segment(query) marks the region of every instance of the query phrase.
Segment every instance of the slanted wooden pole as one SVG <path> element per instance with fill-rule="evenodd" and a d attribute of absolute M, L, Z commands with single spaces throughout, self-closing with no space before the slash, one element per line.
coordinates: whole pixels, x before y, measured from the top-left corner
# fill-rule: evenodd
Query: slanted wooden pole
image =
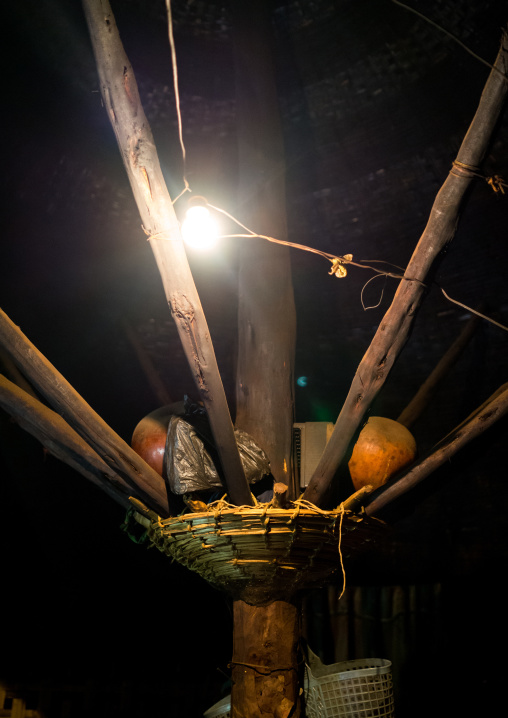
<path fill-rule="evenodd" d="M 480 321 L 480 317 L 474 314 L 469 320 L 459 335 L 441 358 L 415 395 L 396 420 L 408 428 L 410 428 L 426 408 L 434 395 L 439 385 L 454 365 L 470 341 L 476 330 Z"/>
<path fill-rule="evenodd" d="M 95 451 L 102 457 L 106 464 L 121 476 L 136 491 L 138 496 L 162 516 L 169 516 L 169 510 L 166 487 L 162 478 L 135 453 L 132 449 L 87 403 L 46 358 L 36 348 L 2 310 L 0 310 L 0 345 L 4 347 L 24 375 L 30 382 L 51 405 L 85 441 Z"/>
<path fill-rule="evenodd" d="M 112 470 L 90 446 L 57 414 L 35 398 L 0 374 L 0 406 L 11 415 L 18 425 L 33 436 L 54 456 L 70 466 L 99 487 L 124 508 L 130 508 L 129 497 L 136 491 Z"/>
<path fill-rule="evenodd" d="M 27 393 L 33 397 L 38 398 L 34 389 L 19 370 L 19 369 L 13 361 L 9 354 L 0 345 L 0 371 L 11 381 Z"/>
<path fill-rule="evenodd" d="M 289 486 L 288 498 L 296 498 L 300 487 L 293 486 L 291 466 L 292 435 L 294 416 L 294 363 L 296 323 L 289 250 L 262 239 L 239 239 L 240 247 L 238 328 L 239 336 L 236 388 L 236 426 L 248 432 L 266 452 L 275 480 Z M 270 40 L 272 3 L 265 0 L 234 0 L 231 5 L 233 21 L 233 42 L 236 84 L 238 150 L 238 181 L 239 219 L 255 232 L 281 239 L 287 239 L 284 151 Z"/>
<path fill-rule="evenodd" d="M 421 482 L 449 459 L 464 446 L 483 432 L 508 413 L 508 384 L 501 388 L 497 392 L 464 422 L 440 442 L 437 449 L 417 464 L 411 467 L 408 472 L 385 488 L 381 489 L 366 507 L 365 510 L 368 515 L 378 515 L 381 510 Z"/>
<path fill-rule="evenodd" d="M 484 402 L 479 406 L 472 412 L 449 434 L 443 438 L 442 443 L 448 440 L 452 433 L 456 433 L 475 418 L 489 406 L 492 402 L 503 394 L 508 390 L 508 383 L 504 383 Z"/>
<path fill-rule="evenodd" d="M 347 451 L 349 445 L 365 414 L 384 383 L 394 363 L 405 343 L 426 289 L 425 280 L 436 258 L 454 237 L 461 207 L 466 191 L 475 177 L 487 149 L 503 106 L 508 88 L 506 69 L 508 65 L 508 37 L 503 33 L 501 47 L 484 89 L 477 111 L 459 151 L 453 167 L 439 192 L 433 205 L 428 223 L 407 267 L 394 298 L 357 370 L 327 446 L 304 494 L 304 498 L 318 505 L 324 505 L 334 476 Z"/>
<path fill-rule="evenodd" d="M 219 454 L 230 500 L 236 504 L 252 505 L 253 501 L 240 458 L 233 427 L 208 328 L 186 256 L 176 215 L 162 175 L 152 133 L 142 107 L 133 70 L 123 47 L 111 8 L 108 0 L 82 0 L 95 55 L 103 100 L 112 126 L 145 230 L 148 234 L 162 280 L 167 300 L 174 320 L 196 385 L 207 412 L 217 450 Z"/>

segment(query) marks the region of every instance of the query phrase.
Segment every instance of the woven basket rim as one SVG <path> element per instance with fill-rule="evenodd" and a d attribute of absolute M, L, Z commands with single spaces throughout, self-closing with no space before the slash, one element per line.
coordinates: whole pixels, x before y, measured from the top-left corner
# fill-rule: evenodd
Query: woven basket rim
<path fill-rule="evenodd" d="M 352 519 L 356 522 L 367 520 L 371 523 L 377 523 L 382 526 L 386 523 L 377 518 L 359 514 L 347 509 L 343 509 L 340 504 L 336 509 L 324 510 L 307 502 L 302 502 L 297 500 L 288 508 L 279 508 L 272 506 L 268 503 L 251 506 L 234 506 L 221 501 L 210 504 L 208 510 L 201 512 L 189 512 L 164 519 L 159 517 L 158 521 L 154 522 L 156 527 L 167 527 L 191 521 L 209 518 L 214 520 L 223 517 L 228 518 L 233 516 L 254 518 L 267 516 L 276 518 L 307 517 L 315 516 L 325 519 L 336 519 L 340 517 Z"/>

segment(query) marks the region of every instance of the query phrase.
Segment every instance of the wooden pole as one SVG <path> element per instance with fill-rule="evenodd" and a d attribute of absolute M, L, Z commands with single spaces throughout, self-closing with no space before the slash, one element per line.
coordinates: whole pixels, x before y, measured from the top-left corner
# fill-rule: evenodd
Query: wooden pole
<path fill-rule="evenodd" d="M 12 360 L 7 351 L 0 347 L 0 369 L 7 378 L 34 398 L 38 398 L 31 384 L 26 379 Z"/>
<path fill-rule="evenodd" d="M 475 412 L 470 420 L 463 423 L 449 435 L 440 442 L 437 449 L 423 460 L 414 466 L 403 476 L 379 492 L 364 509 L 368 515 L 376 515 L 390 503 L 409 491 L 426 478 L 464 446 L 482 433 L 498 420 L 508 413 L 508 388 L 505 384 L 504 390 L 496 393 Z"/>
<path fill-rule="evenodd" d="M 473 419 L 481 412 L 485 409 L 496 399 L 508 389 L 508 383 L 504 383 L 484 402 L 478 407 L 469 415 L 449 434 L 445 436 L 441 443 L 448 439 L 452 433 L 456 433 L 460 430 Z"/>
<path fill-rule="evenodd" d="M 427 378 L 413 398 L 396 420 L 408 428 L 417 420 L 428 405 L 434 394 L 439 384 L 454 365 L 468 344 L 475 332 L 480 321 L 480 317 L 474 314 L 467 323 L 460 334 L 448 349 Z"/>
<path fill-rule="evenodd" d="M 283 509 L 287 508 L 288 502 L 287 494 L 288 492 L 288 486 L 284 484 L 279 482 L 275 482 L 273 488 L 273 495 L 272 504 L 274 508 L 278 508 Z"/>
<path fill-rule="evenodd" d="M 141 104 L 133 70 L 123 47 L 111 8 L 108 0 L 82 0 L 95 55 L 103 100 L 116 138 L 133 193 L 159 269 L 169 307 L 174 320 L 196 385 L 207 412 L 226 482 L 230 501 L 236 504 L 252 505 L 253 501 L 240 458 L 231 419 L 208 328 L 186 256 L 177 219 L 161 170 L 152 134 Z"/>
<path fill-rule="evenodd" d="M 172 405 L 173 401 L 166 386 L 162 380 L 147 351 L 141 342 L 138 335 L 135 330 L 125 318 L 122 323 L 127 337 L 138 359 L 140 365 L 149 384 L 153 394 L 161 406 Z"/>
<path fill-rule="evenodd" d="M 294 364 L 296 321 L 289 250 L 261 239 L 242 239 L 240 244 L 238 329 L 239 341 L 236 386 L 236 426 L 250 434 L 267 454 L 275 481 L 289 485 L 288 498 L 296 498 L 300 487 L 293 486 L 291 460 L 294 413 Z M 233 21 L 233 42 L 236 84 L 238 152 L 239 158 L 238 180 L 239 218 L 255 232 L 287 240 L 285 184 L 285 160 L 271 47 L 271 3 L 264 0 L 253 2 L 234 0 L 231 5 Z"/>
<path fill-rule="evenodd" d="M 299 694 L 298 665 L 298 644 L 300 633 L 300 611 L 297 603 L 288 601 L 275 601 L 265 606 L 254 606 L 237 599 L 233 604 L 234 620 L 232 673 L 232 718 L 298 718 L 301 714 Z"/>
<path fill-rule="evenodd" d="M 131 507 L 128 497 L 133 494 L 133 489 L 99 457 L 97 453 L 57 414 L 25 391 L 0 374 L 0 406 L 13 417 L 18 425 L 39 440 L 46 449 L 54 456 L 70 466 L 105 491 L 108 495 L 125 508 Z"/>
<path fill-rule="evenodd" d="M 504 69 L 508 66 L 508 37 L 503 33 L 502 43 L 496 61 L 485 86 L 477 111 L 460 148 L 454 165 L 435 200 L 428 223 L 408 265 L 394 298 L 357 370 L 329 441 L 304 494 L 304 498 L 318 505 L 324 505 L 334 476 L 348 449 L 349 445 L 365 414 L 384 383 L 394 363 L 405 343 L 426 289 L 425 280 L 436 258 L 454 237 L 461 207 L 467 189 L 475 177 L 488 146 L 505 100 L 508 86 Z"/>
<path fill-rule="evenodd" d="M 0 345 L 4 347 L 24 375 L 70 425 L 104 460 L 113 471 L 118 473 L 149 506 L 165 517 L 169 515 L 169 509 L 166 489 L 163 479 L 132 450 L 85 401 L 57 370 L 36 348 L 2 310 L 0 310 Z"/>

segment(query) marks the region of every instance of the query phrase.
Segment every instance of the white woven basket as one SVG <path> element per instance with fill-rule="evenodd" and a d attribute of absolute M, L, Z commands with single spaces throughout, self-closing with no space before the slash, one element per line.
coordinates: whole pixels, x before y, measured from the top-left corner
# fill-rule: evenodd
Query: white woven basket
<path fill-rule="evenodd" d="M 227 695 L 208 709 L 206 711 L 204 714 L 204 718 L 230 718 L 231 712 L 231 695 Z"/>
<path fill-rule="evenodd" d="M 308 649 L 309 665 L 306 665 L 304 688 L 307 718 L 393 718 L 394 714 L 391 669 L 391 662 L 384 659 L 371 658 L 354 660 L 328 665 L 324 665 L 312 651 Z M 231 696 L 228 695 L 208 709 L 204 714 L 204 718 L 231 718 Z"/>
<path fill-rule="evenodd" d="M 324 665 L 317 656 L 308 650 L 309 663 L 306 667 L 304 688 L 307 718 L 394 718 L 393 689 L 391 670 L 391 662 L 385 659 L 371 658 L 353 660 L 328 665 Z"/>

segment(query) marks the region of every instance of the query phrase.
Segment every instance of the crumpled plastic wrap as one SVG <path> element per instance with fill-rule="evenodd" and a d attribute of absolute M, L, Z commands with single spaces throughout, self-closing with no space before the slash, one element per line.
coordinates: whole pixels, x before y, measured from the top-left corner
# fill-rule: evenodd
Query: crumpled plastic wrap
<path fill-rule="evenodd" d="M 248 483 L 251 484 L 258 482 L 264 476 L 270 473 L 270 466 L 268 458 L 263 450 L 259 447 L 251 436 L 247 433 L 236 428 L 234 432 L 238 447 L 242 464 Z"/>
<path fill-rule="evenodd" d="M 193 426 L 179 416 L 172 416 L 169 422 L 164 461 L 169 484 L 171 491 L 176 494 L 186 494 L 196 491 L 200 491 L 224 487 L 212 460 L 202 440 L 198 435 Z M 235 430 L 235 435 L 242 463 L 248 483 L 255 483 L 271 471 L 267 456 L 248 434 L 240 430 Z"/>

